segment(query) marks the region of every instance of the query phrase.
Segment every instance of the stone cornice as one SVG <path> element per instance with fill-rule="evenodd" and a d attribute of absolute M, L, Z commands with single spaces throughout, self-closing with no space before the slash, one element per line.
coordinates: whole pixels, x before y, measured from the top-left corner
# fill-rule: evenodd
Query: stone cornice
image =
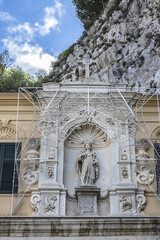
<path fill-rule="evenodd" d="M 160 217 L 99 217 L 0 217 L 0 237 L 62 237 L 68 237 L 99 236 L 99 237 L 106 236 L 153 236 L 160 236 Z M 156 239 L 155 237 L 150 239 Z"/>

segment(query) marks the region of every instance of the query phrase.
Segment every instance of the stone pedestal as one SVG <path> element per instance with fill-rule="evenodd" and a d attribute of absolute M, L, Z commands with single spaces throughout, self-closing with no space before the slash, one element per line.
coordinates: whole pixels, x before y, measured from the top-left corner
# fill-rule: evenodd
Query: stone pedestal
<path fill-rule="evenodd" d="M 79 216 L 80 215 L 97 215 L 97 202 L 100 195 L 100 188 L 98 188 L 95 186 L 82 186 L 75 188 L 75 194 L 78 201 Z"/>

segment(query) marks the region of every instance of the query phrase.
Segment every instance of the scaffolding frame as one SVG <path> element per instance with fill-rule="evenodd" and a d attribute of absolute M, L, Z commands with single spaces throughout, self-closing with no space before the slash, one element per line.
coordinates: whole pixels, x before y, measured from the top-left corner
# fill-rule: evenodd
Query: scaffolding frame
<path fill-rule="evenodd" d="M 144 88 L 136 89 L 132 92 L 130 88 L 121 88 L 113 87 L 108 89 L 106 85 L 106 91 L 93 93 L 92 94 L 90 86 L 86 86 L 85 94 L 75 90 L 71 97 L 69 91 L 61 92 L 61 87 L 60 85 L 47 104 L 44 99 L 40 101 L 40 96 L 42 88 L 19 88 L 17 106 L 17 111 L 15 149 L 15 160 L 13 178 L 11 209 L 11 216 L 15 213 L 22 201 L 25 195 L 31 187 L 31 184 L 26 186 L 19 176 L 18 184 L 18 196 L 17 200 L 14 193 L 16 171 L 18 177 L 21 169 L 19 168 L 27 164 L 28 159 L 25 158 L 26 147 L 29 139 L 34 138 L 42 134 L 45 135 L 45 127 L 43 130 L 42 123 L 43 119 L 47 116 L 49 123 L 56 125 L 56 128 L 60 129 L 60 122 L 63 121 L 63 116 L 56 116 L 50 115 L 50 110 L 58 107 L 62 113 L 64 109 L 68 108 L 71 111 L 68 113 L 69 117 L 74 117 L 75 111 L 81 115 L 84 121 L 91 119 L 100 127 L 99 119 L 96 118 L 95 111 L 100 112 L 104 119 L 108 119 L 112 121 L 116 121 L 120 124 L 126 124 L 133 123 L 143 136 L 143 138 L 147 139 L 151 145 L 154 152 L 156 152 L 152 139 L 150 138 L 152 131 L 145 120 L 144 111 L 144 107 L 156 96 L 158 122 L 160 127 L 160 89 L 151 89 L 147 93 Z M 29 132 L 27 137 L 22 136 L 18 138 L 20 104 L 20 94 L 33 105 L 33 117 L 27 128 L 25 129 L 24 134 L 25 135 Z M 123 152 L 126 147 L 128 147 L 129 142 L 124 143 L 122 147 L 110 134 L 110 130 L 115 131 L 111 124 L 110 128 L 106 127 L 101 128 L 109 137 L 113 141 L 118 144 L 120 152 Z M 159 202 L 160 202 L 160 196 L 156 191 L 156 180 L 151 186 L 147 181 L 147 184 Z M 155 171 L 154 167 L 156 158 L 152 158 L 147 160 L 149 166 L 152 171 Z M 65 137 L 64 136 L 63 143 L 68 137 L 78 126 L 72 127 L 69 132 L 62 131 Z M 111 107 L 115 108 L 118 113 L 117 116 L 110 115 L 107 110 Z M 55 147 L 52 143 L 48 143 L 53 150 L 58 147 L 58 141 L 62 142 L 58 135 Z M 94 105 L 97 100 L 103 105 L 100 108 L 95 110 Z M 78 97 L 81 99 L 79 109 L 74 108 L 76 104 L 75 102 Z M 129 102 L 125 97 L 125 93 L 133 94 Z M 17 154 L 22 139 L 24 143 L 22 147 L 21 152 Z M 132 159 L 133 163 L 135 163 L 136 159 Z M 44 163 L 48 159 L 43 159 Z M 157 151 L 156 155 L 160 157 Z M 55 131 L 55 129 L 51 129 L 51 131 Z M 118 115 L 122 118 L 120 120 Z M 39 158 L 34 160 L 41 160 Z M 39 171 L 42 170 L 40 166 Z M 43 106 L 41 105 L 43 100 Z"/>

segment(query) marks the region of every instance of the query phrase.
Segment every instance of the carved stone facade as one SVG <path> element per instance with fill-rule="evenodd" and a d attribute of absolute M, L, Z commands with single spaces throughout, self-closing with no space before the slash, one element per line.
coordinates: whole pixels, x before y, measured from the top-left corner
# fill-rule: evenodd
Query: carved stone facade
<path fill-rule="evenodd" d="M 111 100 L 111 93 L 104 92 L 101 84 L 97 85 L 97 88 L 91 85 L 88 86 L 81 84 L 80 89 L 77 82 L 77 91 L 75 91 L 75 86 L 70 85 L 69 89 L 64 81 L 59 91 L 57 86 L 46 84 L 43 88 L 39 97 L 40 102 L 45 96 L 45 103 L 42 101 L 44 109 L 39 125 L 41 134 L 41 143 L 38 182 L 38 187 L 31 189 L 32 193 L 32 202 L 34 198 L 38 193 L 39 198 L 35 198 L 35 208 L 33 203 L 33 209 L 38 208 L 37 214 L 51 216 L 70 215 L 74 216 L 81 215 L 100 215 L 111 216 L 129 214 L 135 215 L 140 213 L 139 209 L 144 207 L 140 200 L 139 190 L 137 184 L 137 178 L 133 159 L 135 159 L 135 149 L 134 140 L 137 129 L 134 118 L 127 123 L 125 121 L 126 115 L 130 113 L 128 107 L 119 94 Z M 29 178 L 34 178 L 33 169 L 25 169 L 24 176 L 26 182 Z M 123 94 L 127 99 L 131 99 L 133 94 L 124 92 Z M 51 92 L 54 97 L 51 99 Z M 49 107 L 44 104 L 48 103 Z M 86 73 L 87 74 L 88 68 L 87 66 Z M 29 175 L 32 170 L 32 175 Z M 101 199 L 104 199 L 103 204 Z M 103 209 L 108 209 L 107 212 Z"/>

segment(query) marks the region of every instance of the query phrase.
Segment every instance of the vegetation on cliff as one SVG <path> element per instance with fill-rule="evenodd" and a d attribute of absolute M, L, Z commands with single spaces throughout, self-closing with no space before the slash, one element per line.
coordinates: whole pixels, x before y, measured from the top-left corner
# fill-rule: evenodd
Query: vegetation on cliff
<path fill-rule="evenodd" d="M 13 66 L 12 64 L 12 60 L 9 55 L 8 51 L 3 51 L 5 52 L 0 53 L 0 92 L 17 92 L 19 87 L 30 87 L 41 86 L 43 81 L 45 77 L 45 73 L 43 71 L 39 71 L 36 78 L 26 73 L 18 66 Z"/>
<path fill-rule="evenodd" d="M 72 0 L 73 3 L 76 7 L 76 14 L 79 19 L 80 19 L 83 24 L 85 29 L 89 29 L 89 28 L 94 22 L 101 14 L 104 9 L 106 2 L 108 2 L 108 0 Z"/>

